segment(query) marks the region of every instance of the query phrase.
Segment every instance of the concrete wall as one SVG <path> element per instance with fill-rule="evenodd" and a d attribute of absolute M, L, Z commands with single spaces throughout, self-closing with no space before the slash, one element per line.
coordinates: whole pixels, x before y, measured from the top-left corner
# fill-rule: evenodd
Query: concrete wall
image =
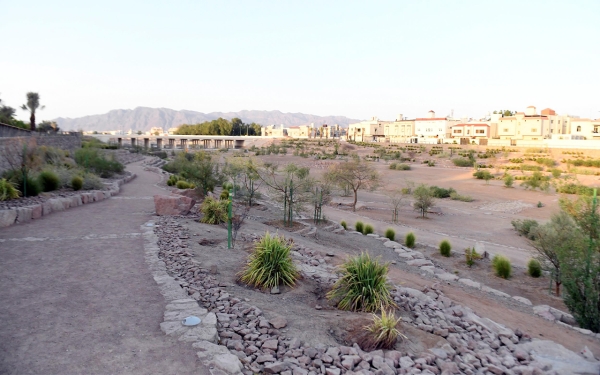
<path fill-rule="evenodd" d="M 30 130 L 27 130 L 8 125 L 6 124 L 0 123 L 0 138 L 7 137 L 16 137 L 29 136 L 31 132 Z"/>
<path fill-rule="evenodd" d="M 24 144 L 27 144 L 28 148 L 32 148 L 38 146 L 42 146 L 53 147 L 72 152 L 81 147 L 81 135 L 78 133 L 49 135 L 47 134 L 34 133 L 34 135 L 21 137 L 0 137 L 0 174 L 10 168 L 10 166 L 6 159 L 6 154 L 13 154 L 22 150 Z"/>

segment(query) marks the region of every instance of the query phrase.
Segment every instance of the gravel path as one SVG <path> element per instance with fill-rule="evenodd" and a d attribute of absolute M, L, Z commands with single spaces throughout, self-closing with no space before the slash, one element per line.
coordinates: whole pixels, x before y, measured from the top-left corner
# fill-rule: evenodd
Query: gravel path
<path fill-rule="evenodd" d="M 144 171 L 138 162 L 126 168 L 139 176 L 124 186 L 120 195 L 101 202 L 76 208 L 25 224 L 0 229 L 0 374 L 208 374 L 209 370 L 200 364 L 192 347 L 166 336 L 161 331 L 159 325 L 163 320 L 165 302 L 145 263 L 140 226 L 154 215 L 152 195 L 165 193 L 153 185 L 160 179 L 156 174 Z"/>

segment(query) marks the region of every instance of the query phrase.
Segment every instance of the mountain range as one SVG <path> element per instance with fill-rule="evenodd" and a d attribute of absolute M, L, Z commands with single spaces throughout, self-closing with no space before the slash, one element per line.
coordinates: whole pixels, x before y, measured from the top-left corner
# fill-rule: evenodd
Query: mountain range
<path fill-rule="evenodd" d="M 62 130 L 102 131 L 121 130 L 127 131 L 131 129 L 134 132 L 140 131 L 144 132 L 149 131 L 153 127 L 161 127 L 166 130 L 172 127 L 177 127 L 183 124 L 194 124 L 216 119 L 220 117 L 226 119 L 239 118 L 245 123 L 257 123 L 261 125 L 283 124 L 287 126 L 295 126 L 312 123 L 316 125 L 329 124 L 336 124 L 346 127 L 351 123 L 359 122 L 360 120 L 348 118 L 344 116 L 321 116 L 299 113 L 284 113 L 278 110 L 272 111 L 245 110 L 237 112 L 217 112 L 205 113 L 187 110 L 174 110 L 166 108 L 158 108 L 138 107 L 132 110 L 126 109 L 112 110 L 105 114 L 93 115 L 76 118 L 67 118 L 59 117 L 54 120 Z"/>

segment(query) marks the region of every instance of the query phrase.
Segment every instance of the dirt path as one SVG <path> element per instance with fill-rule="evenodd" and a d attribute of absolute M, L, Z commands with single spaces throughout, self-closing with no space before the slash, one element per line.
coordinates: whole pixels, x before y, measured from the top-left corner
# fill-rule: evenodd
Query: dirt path
<path fill-rule="evenodd" d="M 138 162 L 127 168 L 139 176 L 130 183 L 124 185 L 121 194 L 108 200 L 75 208 L 26 224 L 0 229 L 0 374 L 117 374 L 209 374 L 208 370 L 199 363 L 190 345 L 175 341 L 162 333 L 158 324 L 162 323 L 165 302 L 145 263 L 140 226 L 154 214 L 152 195 L 165 193 L 154 185 L 159 178 L 156 174 L 144 171 Z"/>

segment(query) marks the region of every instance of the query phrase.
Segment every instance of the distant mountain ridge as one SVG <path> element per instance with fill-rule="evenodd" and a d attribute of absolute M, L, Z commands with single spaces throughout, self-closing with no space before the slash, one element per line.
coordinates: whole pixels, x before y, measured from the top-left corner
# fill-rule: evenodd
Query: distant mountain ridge
<path fill-rule="evenodd" d="M 283 124 L 287 126 L 295 126 L 312 123 L 316 125 L 327 124 L 338 124 L 345 127 L 352 123 L 361 121 L 343 116 L 321 116 L 299 113 L 284 113 L 278 110 L 272 111 L 244 110 L 237 112 L 217 112 L 205 113 L 187 110 L 174 110 L 166 108 L 158 108 L 138 107 L 132 110 L 126 110 L 122 109 L 112 110 L 105 114 L 93 115 L 76 118 L 66 118 L 60 117 L 54 120 L 62 130 L 105 131 L 115 130 L 148 131 L 153 127 L 161 127 L 165 130 L 172 127 L 177 127 L 183 124 L 193 124 L 216 119 L 220 117 L 228 119 L 239 117 L 245 124 L 254 122 L 262 125 Z"/>

